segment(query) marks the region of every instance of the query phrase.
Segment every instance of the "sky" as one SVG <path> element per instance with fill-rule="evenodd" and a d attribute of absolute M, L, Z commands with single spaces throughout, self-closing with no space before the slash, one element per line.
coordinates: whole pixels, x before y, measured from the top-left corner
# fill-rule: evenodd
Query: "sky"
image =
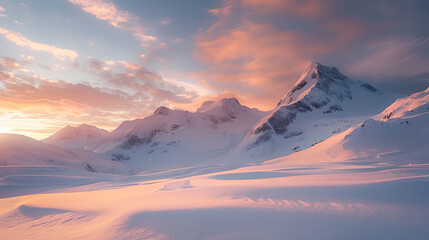
<path fill-rule="evenodd" d="M 429 1 L 421 0 L 349 0 L 224 0 L 181 0 L 120 0 L 0 0 L 0 131 L 21 134 L 38 139 L 43 139 L 65 126 L 86 123 L 112 131 L 123 121 L 149 116 L 158 106 L 195 111 L 203 101 L 235 96 L 244 105 L 264 110 L 272 109 L 299 77 L 312 60 L 323 64 L 336 67 L 349 77 L 366 81 L 385 91 L 407 94 L 426 89 L 429 85 Z"/>

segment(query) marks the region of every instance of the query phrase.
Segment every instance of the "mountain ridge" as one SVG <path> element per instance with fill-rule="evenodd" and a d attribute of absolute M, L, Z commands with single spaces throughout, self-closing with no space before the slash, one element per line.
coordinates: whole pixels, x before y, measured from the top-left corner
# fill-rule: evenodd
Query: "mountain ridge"
<path fill-rule="evenodd" d="M 67 147 L 77 149 L 84 149 L 88 143 L 99 137 L 108 133 L 108 131 L 91 125 L 85 124 L 81 124 L 75 127 L 69 125 L 61 129 L 57 132 L 47 138 L 40 141 L 62 147 Z"/>
<path fill-rule="evenodd" d="M 225 98 L 214 101 L 206 101 L 194 112 L 175 110 L 161 105 L 148 117 L 123 122 L 113 131 L 91 141 L 86 145 L 85 149 L 107 155 L 114 161 L 129 161 L 139 169 L 167 168 L 171 165 L 180 167 L 203 163 L 207 161 L 219 161 L 227 163 L 260 162 L 308 148 L 379 113 L 399 97 L 398 95 L 385 93 L 365 82 L 349 78 L 334 67 L 326 66 L 316 62 L 312 62 L 290 90 L 284 96 L 273 110 L 264 112 L 241 105 L 237 98 Z"/>
<path fill-rule="evenodd" d="M 357 123 L 379 113 L 396 99 L 399 95 L 385 93 L 365 82 L 349 78 L 340 72 L 337 68 L 326 66 L 316 62 L 312 62 L 293 86 L 278 103 L 276 107 L 255 126 L 238 147 L 229 153 L 227 159 L 234 161 L 234 159 L 252 159 L 267 160 L 273 157 L 277 157 L 310 147 L 338 132 L 343 131 Z"/>

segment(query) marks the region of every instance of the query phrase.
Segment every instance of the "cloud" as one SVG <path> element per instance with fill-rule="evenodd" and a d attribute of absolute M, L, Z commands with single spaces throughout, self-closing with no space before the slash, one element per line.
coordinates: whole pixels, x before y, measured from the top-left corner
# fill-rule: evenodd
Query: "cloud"
<path fill-rule="evenodd" d="M 84 69 L 84 71 L 90 72 L 96 77 L 103 79 L 105 86 L 109 86 L 116 89 L 120 89 L 130 94 L 141 94 L 147 97 L 150 102 L 157 106 L 161 105 L 165 105 L 172 107 L 177 103 L 189 103 L 199 96 L 194 90 L 189 90 L 185 84 L 181 86 L 179 81 L 174 82 L 165 80 L 162 76 L 150 70 L 145 66 L 131 62 L 123 61 L 105 61 L 92 58 L 88 58 L 88 70 L 81 66 L 75 66 L 79 69 Z"/>
<path fill-rule="evenodd" d="M 19 46 L 24 47 L 28 47 L 35 51 L 40 51 L 47 52 L 55 56 L 56 58 L 63 59 L 66 57 L 73 59 L 77 57 L 78 55 L 75 51 L 67 49 L 58 48 L 58 47 L 32 41 L 23 36 L 21 33 L 13 31 L 8 30 L 0 27 L 0 34 L 4 35 L 6 37 L 5 38 Z"/>
<path fill-rule="evenodd" d="M 67 0 L 71 3 L 80 7 L 84 11 L 93 15 L 97 18 L 103 21 L 107 22 L 114 27 L 120 29 L 132 31 L 134 37 L 143 43 L 158 40 L 155 36 L 148 35 L 143 32 L 143 27 L 138 24 L 138 18 L 126 11 L 119 10 L 113 2 L 102 0 Z"/>
<path fill-rule="evenodd" d="M 171 23 L 171 19 L 167 18 L 165 19 L 164 19 L 160 21 L 160 25 L 164 25 L 163 26 L 167 25 Z"/>
<path fill-rule="evenodd" d="M 194 37 L 196 46 L 194 54 L 202 62 L 206 64 L 206 69 L 192 72 L 189 76 L 208 88 L 215 90 L 218 94 L 227 93 L 241 96 L 242 103 L 267 110 L 273 108 L 278 100 L 285 94 L 298 78 L 310 61 L 318 61 L 328 65 L 335 65 L 347 75 L 357 76 L 366 81 L 388 81 L 392 75 L 401 76 L 403 80 L 420 73 L 418 78 L 421 83 L 427 71 L 429 52 L 424 48 L 427 44 L 429 20 L 423 9 L 428 8 L 422 1 L 412 0 L 413 4 L 408 4 L 401 2 L 363 0 L 358 2 L 352 1 L 345 3 L 338 0 L 275 0 L 271 1 L 255 0 L 227 0 L 218 8 L 209 10 L 209 14 L 215 17 L 214 23 L 205 29 L 200 30 Z M 418 90 L 415 85 L 407 84 L 407 88 Z M 421 40 L 415 41 L 417 35 Z"/>
<path fill-rule="evenodd" d="M 104 78 L 108 81 L 108 84 L 112 84 L 117 87 L 123 88 L 129 91 L 132 91 L 136 93 L 142 93 L 149 97 L 151 102 L 172 106 L 176 103 L 188 103 L 193 101 L 198 95 L 195 91 L 189 90 L 174 83 L 167 81 L 157 74 L 149 70 L 145 67 L 141 65 L 124 61 L 120 61 L 117 63 L 125 68 L 115 72 L 103 73 Z"/>
<path fill-rule="evenodd" d="M 429 73 L 429 60 L 426 55 L 420 51 L 429 45 L 429 38 L 401 38 L 390 38 L 385 40 L 374 42 L 368 45 L 366 49 L 367 54 L 364 55 L 348 68 L 350 72 L 357 75 L 364 73 L 368 76 L 378 79 L 383 79 L 396 77 L 417 76 L 423 74 Z"/>
<path fill-rule="evenodd" d="M 88 45 L 92 47 L 94 47 L 96 44 L 96 40 L 93 38 L 88 40 Z"/>
<path fill-rule="evenodd" d="M 28 125 L 20 127 L 27 128 L 26 132 L 32 132 L 32 128 L 40 122 L 44 122 L 46 127 L 60 126 L 85 122 L 109 128 L 115 127 L 124 119 L 144 116 L 151 112 L 147 110 L 153 108 L 150 102 L 145 102 L 149 99 L 140 94 L 130 94 L 116 89 L 98 88 L 85 83 L 72 83 L 61 81 L 54 81 L 38 79 L 32 79 L 33 83 L 27 79 L 31 78 L 16 74 L 10 77 L 10 81 L 3 82 L 0 86 L 0 113 L 8 115 L 1 118 L 3 122 L 12 119 L 18 119 L 18 114 L 20 119 L 27 119 Z M 46 132 L 42 137 L 47 137 Z"/>
<path fill-rule="evenodd" d="M 22 61 L 10 58 L 2 58 L 0 62 L 0 115 L 3 122 L 9 122 L 13 129 L 13 119 L 21 119 L 23 123 L 19 128 L 21 132 L 39 138 L 47 137 L 48 132 L 42 133 L 33 132 L 32 128 L 37 129 L 41 126 L 37 125 L 43 122 L 43 128 L 56 129 L 60 126 L 85 122 L 109 129 L 117 127 L 122 121 L 137 118 L 142 118 L 150 114 L 161 105 L 172 107 L 176 104 L 190 103 L 199 96 L 195 92 L 187 89 L 176 83 L 164 80 L 160 75 L 151 71 L 142 65 L 124 61 L 108 61 L 92 58 L 88 58 L 82 63 L 73 62 L 76 71 L 86 75 L 92 80 L 85 82 L 69 82 L 61 80 L 54 80 L 21 71 L 25 67 L 31 67 L 33 63 L 26 60 Z M 61 70 L 61 66 L 52 65 L 51 68 L 57 68 Z"/>
<path fill-rule="evenodd" d="M 293 30 L 282 30 L 265 23 L 258 23 L 244 17 L 235 22 L 227 13 L 231 11 L 238 11 L 232 6 L 228 6 L 222 9 L 215 11 L 218 21 L 205 31 L 195 35 L 196 46 L 195 55 L 207 65 L 207 69 L 193 73 L 193 78 L 200 79 L 200 83 L 219 92 L 229 92 L 241 96 L 244 104 L 255 106 L 267 110 L 273 108 L 278 99 L 282 97 L 304 69 L 313 56 L 323 54 L 331 50 L 331 45 L 314 38 L 310 38 L 304 33 Z"/>
<path fill-rule="evenodd" d="M 120 23 L 125 23 L 130 21 L 131 17 L 127 11 L 119 11 L 113 3 L 101 0 L 68 0 L 73 4 L 81 7 L 84 11 L 89 13 L 101 20 L 109 22 L 113 27 L 119 28 Z"/>
<path fill-rule="evenodd" d="M 5 10 L 5 8 L 0 5 L 0 12 L 4 12 Z"/>
<path fill-rule="evenodd" d="M 17 68 L 25 64 L 26 63 L 22 61 L 18 61 L 14 59 L 6 57 L 5 57 L 1 59 L 0 58 L 0 63 L 6 68 Z"/>

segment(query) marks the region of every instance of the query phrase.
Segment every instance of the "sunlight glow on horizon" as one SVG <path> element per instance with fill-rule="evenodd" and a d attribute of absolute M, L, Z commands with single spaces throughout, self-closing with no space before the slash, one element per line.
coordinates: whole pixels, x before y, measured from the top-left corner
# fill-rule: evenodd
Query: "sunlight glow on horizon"
<path fill-rule="evenodd" d="M 1 126 L 0 129 L 0 133 L 10 133 L 11 129 L 10 128 Z"/>

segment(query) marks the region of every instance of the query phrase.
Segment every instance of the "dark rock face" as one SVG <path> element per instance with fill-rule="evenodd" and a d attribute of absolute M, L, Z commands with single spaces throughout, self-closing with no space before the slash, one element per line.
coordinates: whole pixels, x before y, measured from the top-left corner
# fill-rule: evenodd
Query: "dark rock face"
<path fill-rule="evenodd" d="M 96 170 L 91 166 L 87 163 L 85 166 L 85 169 L 90 172 L 96 172 Z"/>
<path fill-rule="evenodd" d="M 264 133 L 260 136 L 257 138 L 255 142 L 247 146 L 246 150 L 249 150 L 253 148 L 262 143 L 269 141 L 271 138 L 271 134 L 268 132 L 266 132 Z"/>
<path fill-rule="evenodd" d="M 268 120 L 269 123 L 276 134 L 281 134 L 285 132 L 286 132 L 287 128 L 288 125 L 293 122 L 293 121 L 296 117 L 296 113 L 290 112 L 284 114 L 277 112 L 275 112 Z"/>
<path fill-rule="evenodd" d="M 264 124 L 257 128 L 251 133 L 256 134 L 258 134 L 262 132 L 265 132 L 271 129 L 271 127 L 266 123 L 264 123 Z"/>
<path fill-rule="evenodd" d="M 331 101 L 328 99 L 323 100 L 318 102 L 311 102 L 311 106 L 317 109 L 322 107 L 328 104 Z"/>
<path fill-rule="evenodd" d="M 303 132 L 302 131 L 298 131 L 296 132 L 292 132 L 284 136 L 286 138 L 290 138 L 298 136 L 303 134 Z"/>
<path fill-rule="evenodd" d="M 336 80 L 334 79 L 343 80 L 348 79 L 348 77 L 342 74 L 337 68 L 333 67 L 324 66 L 324 65 L 317 63 L 316 69 L 317 73 L 315 74 L 317 74 L 319 78 L 323 78 L 331 82 L 334 81 Z"/>
<path fill-rule="evenodd" d="M 312 111 L 311 107 L 301 101 L 299 101 L 291 105 L 281 107 L 276 111 L 268 118 L 267 122 L 262 125 L 253 131 L 254 135 L 259 133 L 268 131 L 272 129 L 277 134 L 282 134 L 286 132 L 289 125 L 296 119 L 297 113 L 301 113 L 309 111 Z"/>
<path fill-rule="evenodd" d="M 140 138 L 136 135 L 130 135 L 127 139 L 120 147 L 121 148 L 127 150 L 132 148 L 137 145 L 144 144 L 148 144 L 152 142 L 154 137 L 162 130 L 158 129 L 155 129 L 147 136 L 142 137 Z"/>
<path fill-rule="evenodd" d="M 307 105 L 307 104 L 302 101 L 299 101 L 291 105 L 283 107 L 282 108 L 288 109 L 292 111 L 295 111 L 303 113 L 303 112 L 312 111 L 311 107 Z"/>
<path fill-rule="evenodd" d="M 169 128 L 174 131 L 175 130 L 177 130 L 180 126 L 178 124 L 174 124 Z"/>
<path fill-rule="evenodd" d="M 328 110 L 324 111 L 323 114 L 328 114 L 333 112 L 344 111 L 342 107 L 337 105 L 333 105 L 329 107 Z"/>
<path fill-rule="evenodd" d="M 390 119 L 393 113 L 394 112 L 391 112 L 387 114 L 383 117 L 383 120 L 387 120 L 386 121 Z"/>
<path fill-rule="evenodd" d="M 312 74 L 312 79 L 316 79 L 318 80 L 314 87 L 318 89 L 322 92 L 329 96 L 336 98 L 341 101 L 347 98 L 352 100 L 352 94 L 350 90 L 349 84 L 348 77 L 339 72 L 337 68 L 325 66 L 320 64 L 317 64 Z"/>
<path fill-rule="evenodd" d="M 290 92 L 291 94 L 303 88 L 303 87 L 308 83 L 304 80 L 299 83 L 299 84 L 292 88 Z"/>
<path fill-rule="evenodd" d="M 371 85 L 367 83 L 364 83 L 360 86 L 367 90 L 371 92 L 378 92 L 380 91 Z"/>
<path fill-rule="evenodd" d="M 115 153 L 113 153 L 109 155 L 113 156 L 112 157 L 112 161 L 123 161 L 130 160 L 130 157 L 128 156 L 124 156 L 126 155 Z"/>

